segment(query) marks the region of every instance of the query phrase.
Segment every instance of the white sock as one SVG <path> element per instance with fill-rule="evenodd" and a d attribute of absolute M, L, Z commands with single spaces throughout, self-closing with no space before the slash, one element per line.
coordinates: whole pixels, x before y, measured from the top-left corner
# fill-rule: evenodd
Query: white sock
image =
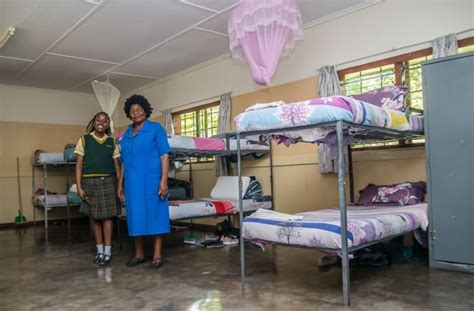
<path fill-rule="evenodd" d="M 103 254 L 104 252 L 104 244 L 98 244 L 96 245 L 97 251 L 98 254 Z"/>
<path fill-rule="evenodd" d="M 107 244 L 104 248 L 104 254 L 108 256 L 111 256 L 111 247 L 113 246 L 107 246 Z"/>

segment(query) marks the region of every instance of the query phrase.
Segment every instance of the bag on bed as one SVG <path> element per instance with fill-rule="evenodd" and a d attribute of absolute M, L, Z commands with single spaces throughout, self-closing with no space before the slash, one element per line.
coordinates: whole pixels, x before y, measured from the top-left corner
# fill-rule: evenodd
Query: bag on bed
<path fill-rule="evenodd" d="M 76 148 L 75 144 L 67 144 L 64 149 L 63 153 L 64 161 L 68 162 L 72 162 L 76 161 L 75 146 Z"/>
<path fill-rule="evenodd" d="M 245 194 L 244 199 L 255 199 L 262 196 L 262 187 L 261 183 L 257 180 L 256 180 L 255 176 L 250 176 L 250 181 L 247 190 Z"/>

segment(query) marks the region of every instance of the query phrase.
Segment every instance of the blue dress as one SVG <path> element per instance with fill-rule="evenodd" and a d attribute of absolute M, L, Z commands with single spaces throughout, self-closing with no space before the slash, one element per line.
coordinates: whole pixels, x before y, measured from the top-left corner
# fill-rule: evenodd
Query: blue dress
<path fill-rule="evenodd" d="M 161 179 L 161 161 L 160 157 L 171 151 L 164 128 L 158 123 L 146 120 L 141 129 L 134 135 L 132 135 L 133 127 L 129 125 L 120 142 L 121 150 L 121 155 L 124 171 L 124 190 L 127 219 L 129 235 L 133 236 L 156 235 L 170 232 L 169 212 L 168 199 L 161 199 L 158 193 Z"/>

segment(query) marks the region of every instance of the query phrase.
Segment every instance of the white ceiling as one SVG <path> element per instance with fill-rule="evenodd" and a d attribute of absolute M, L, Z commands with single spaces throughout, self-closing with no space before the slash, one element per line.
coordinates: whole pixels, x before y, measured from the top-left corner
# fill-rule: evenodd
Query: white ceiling
<path fill-rule="evenodd" d="M 0 36 L 10 25 L 16 28 L 15 34 L 0 51 L 0 84 L 7 84 L 92 93 L 90 82 L 95 79 L 102 80 L 107 78 L 123 92 L 160 80 L 186 69 L 228 53 L 227 21 L 231 11 L 238 4 L 238 0 L 0 0 Z M 308 26 L 360 8 L 374 2 L 373 0 L 298 0 L 304 24 Z"/>

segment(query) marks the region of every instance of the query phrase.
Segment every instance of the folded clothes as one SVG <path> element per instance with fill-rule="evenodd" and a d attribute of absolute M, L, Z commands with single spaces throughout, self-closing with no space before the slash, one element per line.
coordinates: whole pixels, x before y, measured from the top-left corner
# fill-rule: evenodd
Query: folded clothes
<path fill-rule="evenodd" d="M 260 217 L 274 220 L 289 221 L 299 221 L 303 220 L 303 216 L 288 214 L 278 212 L 270 210 L 264 209 L 258 209 L 258 210 L 250 216 L 255 217 Z"/>
<path fill-rule="evenodd" d="M 42 188 L 38 188 L 35 193 L 35 195 L 43 195 L 45 194 L 45 190 Z M 53 195 L 57 194 L 57 192 L 47 191 L 48 196 L 49 195 Z"/>

